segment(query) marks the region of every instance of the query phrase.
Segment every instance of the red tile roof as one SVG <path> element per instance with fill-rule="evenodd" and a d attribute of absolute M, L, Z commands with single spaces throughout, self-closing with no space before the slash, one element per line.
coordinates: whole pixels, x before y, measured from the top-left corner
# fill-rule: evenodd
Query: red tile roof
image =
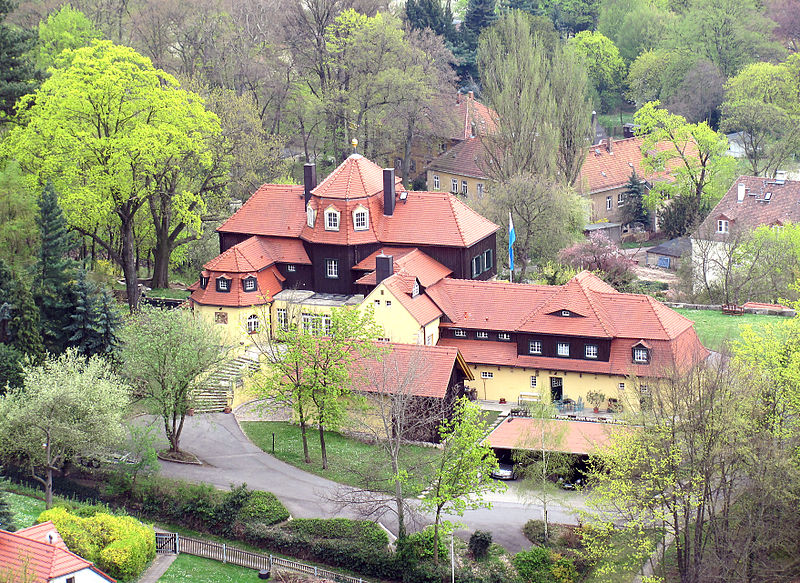
<path fill-rule="evenodd" d="M 465 95 L 459 95 L 454 109 L 458 121 L 459 131 L 454 137 L 454 139 L 468 139 L 474 136 L 488 135 L 494 133 L 497 128 L 496 120 L 498 115 L 490 108 L 478 101 L 474 99 L 474 95 L 470 92 Z"/>
<path fill-rule="evenodd" d="M 392 394 L 403 393 L 421 397 L 446 398 L 453 368 L 458 366 L 469 381 L 475 379 L 456 348 L 392 343 L 377 343 L 387 349 L 376 357 L 360 359 L 356 361 L 354 374 L 357 391 Z"/>
<path fill-rule="evenodd" d="M 741 176 L 733 184 L 696 231 L 695 237 L 721 239 L 725 236 L 716 234 L 716 221 L 724 216 L 727 220 L 731 221 L 730 231 L 754 229 L 761 225 L 778 225 L 790 222 L 800 222 L 800 181 L 785 180 L 783 184 L 778 184 L 775 180 L 763 177 Z M 738 185 L 741 183 L 745 184 L 745 196 L 742 202 L 738 203 Z M 768 202 L 765 197 L 766 193 L 771 193 Z"/>
<path fill-rule="evenodd" d="M 626 184 L 634 170 L 639 177 L 650 181 L 668 179 L 668 174 L 663 172 L 657 173 L 647 173 L 642 166 L 643 155 L 641 149 L 643 142 L 643 137 L 635 137 L 612 141 L 612 147 L 610 153 L 605 143 L 591 146 L 588 150 L 576 183 L 577 188 L 584 194 L 591 194 L 619 188 Z M 657 144 L 658 151 L 666 151 L 674 146 L 666 142 Z"/>
<path fill-rule="evenodd" d="M 621 431 L 629 431 L 626 427 L 614 424 L 591 422 L 570 421 L 554 419 L 537 419 L 517 417 L 509 417 L 501 423 L 487 436 L 486 442 L 493 448 L 506 449 L 541 449 L 541 442 L 542 424 L 545 424 L 545 431 L 560 438 L 554 441 L 553 450 L 584 455 L 593 453 L 609 444 L 612 435 Z M 537 446 L 537 435 L 539 440 Z"/>
<path fill-rule="evenodd" d="M 300 185 L 288 185 L 264 184 L 244 204 L 244 205 L 216 230 L 221 232 L 244 233 L 254 235 L 265 235 L 281 237 L 298 237 L 305 223 L 305 205 L 303 195 L 304 187 Z"/>
<path fill-rule="evenodd" d="M 205 264 L 204 268 L 210 271 L 240 273 L 259 270 L 275 263 L 286 263 L 311 265 L 311 263 L 301 241 L 297 239 L 257 236 L 253 236 L 233 246 L 217 257 Z"/>
<path fill-rule="evenodd" d="M 383 248 L 368 256 L 352 269 L 368 269 L 375 270 L 376 256 L 381 255 L 392 255 L 396 273 L 403 273 L 417 278 L 423 287 L 427 287 L 450 275 L 453 271 L 448 268 L 418 249 L 400 249 L 398 253 L 394 248 Z M 359 284 L 370 285 L 376 285 L 376 272 L 372 271 L 355 282 Z"/>
<path fill-rule="evenodd" d="M 441 317 L 442 313 L 435 303 L 424 292 L 412 298 L 412 294 L 415 277 L 406 273 L 396 273 L 382 282 L 390 292 L 412 316 L 420 326 L 424 326 Z"/>
<path fill-rule="evenodd" d="M 312 190 L 312 194 L 317 197 L 329 199 L 333 198 L 348 199 L 365 198 L 383 192 L 383 168 L 358 154 L 352 154 Z M 396 178 L 396 184 L 402 184 L 402 179 Z"/>
<path fill-rule="evenodd" d="M 444 153 L 438 156 L 428 165 L 427 169 L 436 172 L 443 172 L 455 175 L 487 180 L 487 163 L 484 143 L 479 137 L 466 139 Z"/>
<path fill-rule="evenodd" d="M 92 563 L 76 555 L 68 550 L 52 522 L 47 522 L 13 533 L 0 530 L 0 566 L 8 569 L 17 570 L 21 573 L 26 570 L 32 576 L 31 583 L 45 583 L 54 578 L 61 577 L 86 569 L 90 569 L 107 580 L 114 582 L 114 580 L 95 568 Z M 48 535 L 53 535 L 52 543 L 48 540 Z M 30 580 L 23 577 L 19 580 Z"/>
<path fill-rule="evenodd" d="M 190 300 L 199 304 L 224 307 L 244 307 L 256 305 L 263 305 L 271 301 L 272 297 L 283 289 L 282 283 L 285 279 L 273 264 L 267 268 L 257 272 L 234 273 L 203 272 L 203 275 L 209 277 L 208 285 L 204 290 L 198 281 L 188 288 L 192 290 Z M 220 276 L 231 280 L 231 290 L 227 292 L 219 292 L 216 288 L 216 280 Z M 245 292 L 243 280 L 250 276 L 255 276 L 257 280 L 256 290 L 251 292 Z"/>

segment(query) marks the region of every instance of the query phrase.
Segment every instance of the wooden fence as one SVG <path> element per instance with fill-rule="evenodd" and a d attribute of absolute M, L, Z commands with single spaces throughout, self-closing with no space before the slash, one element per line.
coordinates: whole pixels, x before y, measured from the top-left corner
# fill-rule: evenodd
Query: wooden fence
<path fill-rule="evenodd" d="M 336 572 L 278 557 L 247 551 L 221 543 L 217 543 L 171 533 L 156 532 L 156 548 L 158 553 L 170 553 L 175 554 L 184 553 L 219 561 L 257 570 L 271 570 L 278 568 L 306 574 L 323 579 L 340 583 L 365 583 L 363 579 L 344 575 Z"/>

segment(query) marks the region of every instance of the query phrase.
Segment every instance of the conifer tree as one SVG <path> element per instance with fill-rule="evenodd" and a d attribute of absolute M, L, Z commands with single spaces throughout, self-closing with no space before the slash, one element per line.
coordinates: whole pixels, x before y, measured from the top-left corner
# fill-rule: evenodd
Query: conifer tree
<path fill-rule="evenodd" d="M 9 267 L 4 261 L 0 260 L 0 329 L 3 333 L 0 340 L 8 343 L 24 354 L 31 356 L 35 360 L 39 360 L 44 354 L 44 349 L 39 328 L 39 314 L 29 288 Z"/>
<path fill-rule="evenodd" d="M 97 327 L 99 331 L 99 353 L 107 354 L 115 351 L 118 345 L 118 334 L 122 319 L 112 295 L 108 289 L 104 288 L 99 290 L 97 298 Z"/>
<path fill-rule="evenodd" d="M 460 29 L 461 34 L 458 44 L 454 49 L 454 53 L 460 63 L 456 68 L 462 81 L 467 82 L 471 80 L 477 80 L 479 76 L 476 59 L 478 40 L 482 31 L 493 24 L 496 19 L 496 0 L 469 0 L 464 21 Z"/>
<path fill-rule="evenodd" d="M 37 220 L 41 235 L 41 242 L 37 262 L 35 266 L 34 291 L 36 303 L 40 310 L 40 315 L 43 339 L 48 350 L 55 353 L 61 353 L 66 346 L 68 338 L 64 329 L 69 325 L 73 299 L 71 295 L 71 280 L 73 276 L 73 262 L 68 256 L 71 247 L 71 243 L 66 221 L 58 202 L 57 195 L 51 183 L 47 183 L 39 203 L 40 212 Z"/>
<path fill-rule="evenodd" d="M 0 489 L 0 529 L 12 532 L 17 530 L 14 520 L 14 515 L 8 503 L 6 493 Z"/>
<path fill-rule="evenodd" d="M 442 36 L 449 42 L 454 42 L 455 38 L 455 28 L 453 22 L 453 17 L 449 2 L 444 6 L 440 0 L 407 0 L 406 5 L 406 18 L 410 26 L 415 29 L 422 30 L 428 28 L 437 34 Z"/>
<path fill-rule="evenodd" d="M 12 11 L 13 7 L 11 0 L 0 0 L 0 119 L 13 114 L 15 104 L 20 97 L 35 90 L 41 79 L 41 73 L 35 69 L 34 64 L 30 51 L 35 46 L 36 36 L 34 32 L 17 27 L 10 26 L 4 22 L 7 15 Z"/>
<path fill-rule="evenodd" d="M 624 194 L 626 206 L 626 213 L 624 219 L 624 223 L 641 223 L 646 227 L 649 221 L 649 216 L 643 198 L 645 194 L 645 183 L 637 174 L 633 169 L 628 181 L 625 186 Z"/>
<path fill-rule="evenodd" d="M 84 355 L 92 355 L 101 352 L 102 343 L 101 339 L 102 329 L 99 322 L 97 300 L 97 288 L 87 279 L 85 271 L 80 270 L 74 290 L 75 294 L 75 302 L 69 325 L 66 328 L 69 344 L 77 348 L 78 352 Z"/>

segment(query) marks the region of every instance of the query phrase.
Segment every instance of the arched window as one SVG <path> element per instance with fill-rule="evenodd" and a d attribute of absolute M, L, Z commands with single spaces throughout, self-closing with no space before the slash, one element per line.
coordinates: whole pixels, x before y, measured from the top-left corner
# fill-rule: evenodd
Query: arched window
<path fill-rule="evenodd" d="M 335 231 L 339 231 L 340 217 L 340 213 L 332 207 L 326 210 L 324 214 L 325 218 L 325 230 Z"/>
<path fill-rule="evenodd" d="M 353 220 L 354 230 L 359 231 L 368 230 L 368 212 L 366 208 L 360 205 L 353 210 Z"/>
<path fill-rule="evenodd" d="M 253 314 L 248 317 L 247 322 L 247 330 L 248 334 L 254 334 L 259 331 L 260 325 L 259 319 L 257 315 Z"/>

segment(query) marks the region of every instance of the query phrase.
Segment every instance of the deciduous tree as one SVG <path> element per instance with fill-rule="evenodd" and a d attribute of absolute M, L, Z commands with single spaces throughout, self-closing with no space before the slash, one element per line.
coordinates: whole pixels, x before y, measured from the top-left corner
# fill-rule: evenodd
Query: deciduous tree
<path fill-rule="evenodd" d="M 617 245 L 601 232 L 590 233 L 588 240 L 578 243 L 561 251 L 559 258 L 561 262 L 575 269 L 597 271 L 601 278 L 614 287 L 623 289 L 630 285 L 635 276 L 633 269 L 635 262 L 628 258 Z"/>
<path fill-rule="evenodd" d="M 129 398 L 129 389 L 111 370 L 107 362 L 97 357 L 89 359 L 79 356 L 72 350 L 60 356 L 48 358 L 40 367 L 25 366 L 24 387 L 11 390 L 0 399 L 0 450 L 5 459 L 18 461 L 29 467 L 33 477 L 43 485 L 47 509 L 52 505 L 52 473 L 59 470 L 67 460 L 80 456 L 86 459 L 103 455 L 122 439 L 122 421 Z"/>
<path fill-rule="evenodd" d="M 36 49 L 36 63 L 39 69 L 44 70 L 56 65 L 61 54 L 65 49 L 76 49 L 89 46 L 92 40 L 101 38 L 101 34 L 83 13 L 67 4 L 63 6 L 56 12 L 52 13 L 38 24 L 38 45 Z"/>
<path fill-rule="evenodd" d="M 612 41 L 601 33 L 586 30 L 579 33 L 568 41 L 568 45 L 583 59 L 595 91 L 597 95 L 597 103 L 604 111 L 608 111 L 618 99 L 626 69 L 625 64 L 620 55 L 619 51 Z"/>

